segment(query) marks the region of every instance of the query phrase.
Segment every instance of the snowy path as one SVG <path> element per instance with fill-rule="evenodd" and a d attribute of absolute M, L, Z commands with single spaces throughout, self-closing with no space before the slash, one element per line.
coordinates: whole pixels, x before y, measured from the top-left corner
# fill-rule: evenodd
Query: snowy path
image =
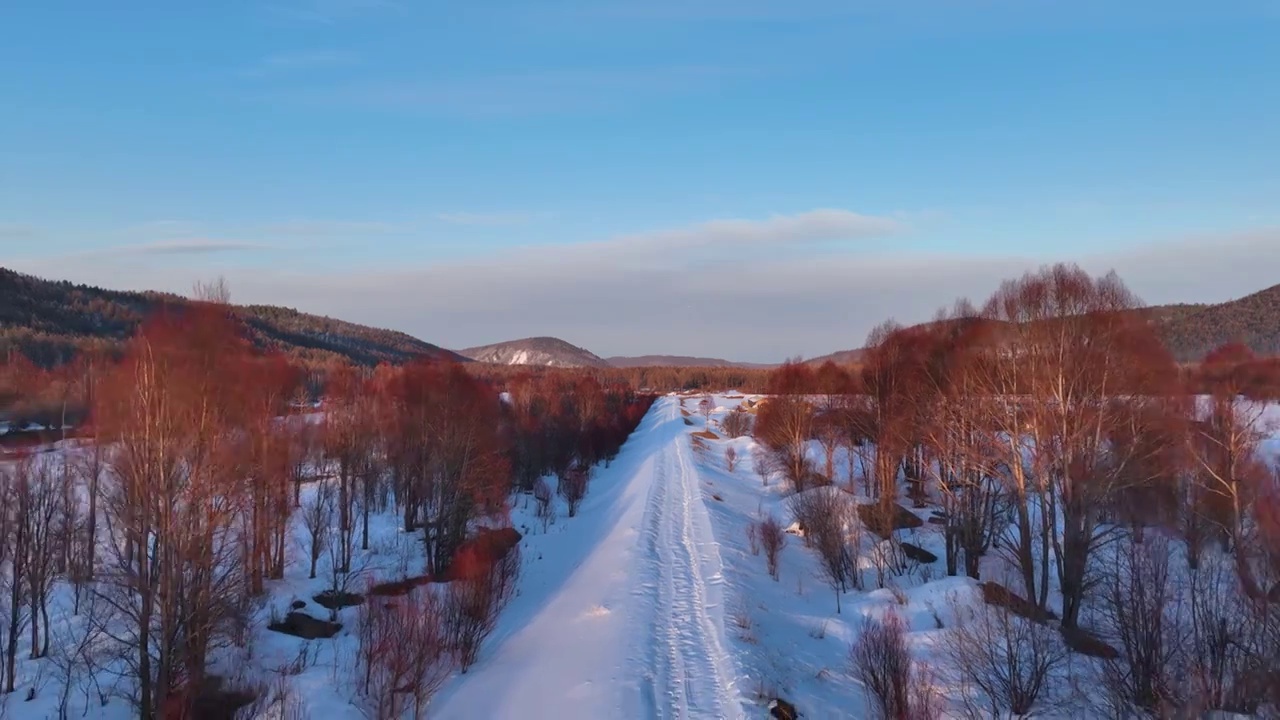
<path fill-rule="evenodd" d="M 647 554 L 651 580 L 634 591 L 651 607 L 648 670 L 644 688 L 645 718 L 720 718 L 742 715 L 734 698 L 732 662 L 726 652 L 723 634 L 723 601 L 719 586 L 723 581 L 718 550 L 714 543 L 709 519 L 698 485 L 698 476 L 682 433 L 676 440 L 662 451 L 646 514 Z M 669 409 L 673 419 L 682 425 L 674 402 Z"/>
<path fill-rule="evenodd" d="M 721 560 L 676 398 L 661 398 L 609 468 L 600 471 L 579 516 L 568 521 L 562 534 L 535 537 L 544 561 L 527 564 L 520 594 L 501 618 L 499 629 L 477 667 L 445 689 L 430 712 L 437 718 L 739 718 L 744 716 L 725 639 Z"/>

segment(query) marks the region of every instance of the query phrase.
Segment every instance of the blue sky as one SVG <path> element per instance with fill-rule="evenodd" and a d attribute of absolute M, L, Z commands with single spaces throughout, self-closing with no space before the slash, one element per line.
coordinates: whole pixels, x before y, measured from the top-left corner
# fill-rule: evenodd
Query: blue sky
<path fill-rule="evenodd" d="M 604 354 L 681 353 L 766 361 L 856 346 L 880 319 L 921 320 L 960 294 L 981 299 L 1003 277 L 1047 261 L 1072 260 L 1098 272 L 1115 267 L 1148 302 L 1222 300 L 1280 282 L 1280 4 L 1270 0 L 1211 3 L 1017 0 L 495 0 L 465 3 L 400 0 L 298 0 L 98 3 L 17 0 L 0 9 L 0 55 L 0 263 L 37 274 L 116 287 L 185 290 L 194 280 L 224 274 L 237 301 L 278 303 L 400 329 L 453 348 L 534 334 L 554 334 Z"/>

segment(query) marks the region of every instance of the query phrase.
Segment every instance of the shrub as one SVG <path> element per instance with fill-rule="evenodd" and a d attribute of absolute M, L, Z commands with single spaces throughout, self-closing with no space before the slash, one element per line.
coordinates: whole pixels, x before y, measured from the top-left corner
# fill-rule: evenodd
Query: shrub
<path fill-rule="evenodd" d="M 1069 659 L 1067 651 L 1054 630 L 1038 622 L 1020 617 L 1007 607 L 985 604 L 966 614 L 958 609 L 956 615 L 959 622 L 947 636 L 947 651 L 965 681 L 984 694 L 997 714 L 1027 715 L 1045 700 L 1050 679 Z"/>
<path fill-rule="evenodd" d="M 761 547 L 764 551 L 769 574 L 776 582 L 779 578 L 779 562 L 781 550 L 787 544 L 787 537 L 781 525 L 776 518 L 771 515 L 759 523 L 758 537 Z"/>
<path fill-rule="evenodd" d="M 762 448 L 757 448 L 753 453 L 752 459 L 753 463 L 753 469 L 761 479 L 764 487 L 768 487 L 769 477 L 773 470 L 772 460 L 767 451 Z"/>
<path fill-rule="evenodd" d="M 906 629 L 902 620 L 894 613 L 889 613 L 883 621 L 866 620 L 858 640 L 850 647 L 849 657 L 850 671 L 866 688 L 872 711 L 883 720 L 931 720 L 940 716 L 939 704 L 930 674 L 914 662 L 906 642 Z"/>
<path fill-rule="evenodd" d="M 862 585 L 857 563 L 861 526 L 854 511 L 852 502 L 842 492 L 829 488 L 820 488 L 792 496 L 790 504 L 793 515 L 804 534 L 806 545 L 812 547 L 818 552 L 824 577 L 836 595 L 837 614 L 841 611 L 841 596 L 851 585 L 856 588 Z"/>
<path fill-rule="evenodd" d="M 575 517 L 581 503 L 587 492 L 590 475 L 589 470 L 577 466 L 573 466 L 561 474 L 559 481 L 559 494 L 566 499 L 568 517 Z"/>
<path fill-rule="evenodd" d="M 533 494 L 537 505 L 536 514 L 542 525 L 544 533 L 550 524 L 555 522 L 555 509 L 553 503 L 553 493 L 551 487 L 544 478 L 539 478 L 533 488 Z"/>
<path fill-rule="evenodd" d="M 392 720 L 410 712 L 416 716 L 421 713 L 431 698 L 451 673 L 453 666 L 446 640 L 445 626 L 441 603 L 432 592 L 420 591 L 392 602 L 376 599 L 361 606 L 357 621 L 357 646 L 356 664 L 359 691 L 365 700 L 369 716 L 378 720 Z"/>
<path fill-rule="evenodd" d="M 443 602 L 444 624 L 447 640 L 462 673 L 466 673 L 476 660 L 481 645 L 495 627 L 498 614 L 513 595 L 520 566 L 520 552 L 517 546 L 512 548 L 502 557 L 489 561 L 476 555 L 474 562 L 465 557 L 455 560 L 456 579 L 450 583 Z"/>
<path fill-rule="evenodd" d="M 740 407 L 725 416 L 721 422 L 721 426 L 728 437 L 733 438 L 743 437 L 751 434 L 752 430 L 753 422 L 751 415 Z"/>

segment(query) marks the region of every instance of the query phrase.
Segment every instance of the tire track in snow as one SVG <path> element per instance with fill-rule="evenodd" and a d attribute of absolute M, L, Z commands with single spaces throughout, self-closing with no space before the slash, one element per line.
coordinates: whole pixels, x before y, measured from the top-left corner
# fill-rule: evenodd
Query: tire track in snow
<path fill-rule="evenodd" d="M 653 611 L 648 658 L 649 672 L 642 687 L 642 704 L 652 711 L 651 717 L 678 720 L 697 718 L 742 718 L 743 714 L 734 681 L 733 662 L 726 650 L 723 609 L 719 589 L 708 587 L 708 572 L 717 584 L 722 576 L 718 547 L 711 536 L 711 526 L 698 484 L 698 475 L 684 447 L 686 434 L 678 431 L 656 460 L 656 473 L 646 508 L 646 543 L 651 569 L 641 590 L 652 595 L 649 604 Z M 671 404 L 670 421 L 679 424 L 678 406 Z"/>

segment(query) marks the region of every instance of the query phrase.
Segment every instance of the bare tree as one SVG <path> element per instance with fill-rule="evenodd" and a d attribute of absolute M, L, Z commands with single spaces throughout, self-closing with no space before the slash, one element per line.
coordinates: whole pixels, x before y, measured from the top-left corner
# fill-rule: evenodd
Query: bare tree
<path fill-rule="evenodd" d="M 350 597 L 361 579 L 365 577 L 370 568 L 371 556 L 367 555 L 361 556 L 360 562 L 354 562 L 354 534 L 329 531 L 325 547 L 328 558 L 327 569 L 328 588 L 325 590 L 329 598 L 330 622 L 337 622 L 339 610 L 359 599 Z"/>
<path fill-rule="evenodd" d="M 328 550 L 335 512 L 335 489 L 330 481 L 322 480 L 316 483 L 315 490 L 302 505 L 301 522 L 307 536 L 306 551 L 310 560 L 309 578 L 316 579 L 318 561 Z"/>
<path fill-rule="evenodd" d="M 766 450 L 762 448 L 758 448 L 752 452 L 752 466 L 755 473 L 761 478 L 763 486 L 767 487 L 770 474 L 772 473 L 773 467 L 770 456 Z"/>
<path fill-rule="evenodd" d="M 754 430 L 757 438 L 770 451 L 776 465 L 798 493 L 807 489 L 813 472 L 807 453 L 807 444 L 813 434 L 813 407 L 803 394 L 812 383 L 812 373 L 803 365 L 787 364 L 772 373 L 770 380 L 770 397 L 761 403 Z"/>
<path fill-rule="evenodd" d="M 1257 449 L 1265 429 L 1262 422 L 1265 403 L 1242 397 L 1245 381 L 1238 369 L 1238 360 L 1252 358 L 1247 349 L 1228 346 L 1208 355 L 1203 372 L 1212 392 L 1196 411 L 1187 435 L 1188 447 L 1195 480 L 1188 510 L 1194 516 L 1196 525 L 1212 532 L 1226 551 L 1240 546 L 1254 492 L 1270 473 L 1258 456 Z M 1265 592 L 1258 587 L 1246 563 L 1239 566 L 1248 593 L 1259 598 Z"/>
<path fill-rule="evenodd" d="M 581 502 L 585 497 L 589 483 L 590 473 L 588 469 L 573 465 L 566 470 L 559 478 L 558 486 L 559 494 L 565 499 L 569 517 L 576 517 Z"/>
<path fill-rule="evenodd" d="M 99 687 L 93 656 L 93 648 L 101 633 L 95 598 L 90 594 L 83 612 L 76 622 L 64 624 L 55 633 L 55 640 L 48 658 L 53 667 L 57 670 L 60 687 L 57 707 L 59 720 L 69 720 L 69 709 L 71 698 L 77 687 L 82 694 L 86 713 L 91 705 L 91 690 L 98 688 L 97 694 L 101 699 L 103 690 Z"/>
<path fill-rule="evenodd" d="M 870 557 L 873 566 L 876 571 L 876 582 L 878 588 L 884 588 L 889 586 L 888 580 L 890 576 L 900 576 L 906 573 L 910 567 L 902 547 L 902 543 L 892 533 L 889 537 L 876 540 L 870 550 Z"/>
<path fill-rule="evenodd" d="M 193 284 L 192 299 L 201 302 L 222 305 L 230 305 L 231 293 L 229 283 L 223 275 L 211 281 L 197 281 Z"/>
<path fill-rule="evenodd" d="M 295 689 L 288 677 L 280 677 L 268 687 L 261 689 L 256 698 L 248 705 L 237 710 L 237 717 L 270 718 L 277 720 L 312 720 L 306 702 Z"/>
<path fill-rule="evenodd" d="M 823 576 L 835 594 L 837 614 L 841 613 L 841 595 L 851 587 L 861 588 L 861 580 L 857 564 L 861 527 L 852 502 L 844 493 L 833 488 L 819 488 L 792 496 L 790 503 L 791 512 L 803 531 L 808 545 L 814 548 L 819 555 Z"/>
<path fill-rule="evenodd" d="M 520 555 L 518 547 L 513 547 L 502 559 L 496 559 L 479 557 L 459 559 L 458 578 L 450 583 L 444 601 L 445 632 L 461 672 L 466 673 L 476 660 L 482 643 L 494 629 L 498 615 L 513 594 L 520 567 Z"/>
<path fill-rule="evenodd" d="M 874 479 L 869 478 L 878 506 L 878 514 L 885 518 L 890 517 L 898 494 L 898 478 L 904 461 L 917 440 L 917 422 L 921 406 L 921 395 L 928 389 L 924 379 L 924 343 L 929 338 L 925 329 L 903 328 L 893 320 L 888 320 L 873 328 L 866 341 L 867 352 L 862 372 L 862 382 L 867 392 L 868 412 L 854 414 L 860 422 L 858 433 L 874 441 L 874 452 L 870 466 Z"/>
<path fill-rule="evenodd" d="M 743 407 L 738 406 L 721 420 L 721 427 L 729 438 L 735 439 L 741 437 L 751 434 L 753 422 L 752 417 Z"/>
<path fill-rule="evenodd" d="M 29 502 L 29 487 L 31 482 L 32 462 L 29 457 L 12 464 L 0 466 L 0 562 L 0 568 L 6 568 L 4 600 L 8 603 L 4 632 L 4 693 L 13 693 L 16 686 L 16 662 L 18 650 L 18 638 L 27 625 L 27 614 L 23 595 L 28 574 L 29 542 L 26 523 L 23 519 L 25 504 Z"/>
<path fill-rule="evenodd" d="M 1048 574 L 1052 565 L 1063 600 L 1062 625 L 1070 631 L 1076 628 L 1085 596 L 1091 588 L 1090 556 L 1113 537 L 1114 527 L 1103 523 L 1105 509 L 1128 475 L 1138 444 L 1115 445 L 1109 441 L 1117 428 L 1133 422 L 1146 398 L 1162 394 L 1176 378 L 1176 369 L 1145 315 L 1133 312 L 1140 304 L 1114 273 L 1095 279 L 1075 266 L 1055 265 L 1004 284 L 988 302 L 984 318 L 1007 328 L 1003 342 L 989 346 L 982 394 L 990 409 L 983 421 L 998 432 L 1001 467 L 1010 473 L 1005 482 L 1014 501 L 1016 533 L 1007 546 L 1016 561 L 1029 597 L 1045 610 L 1048 600 Z"/>
<path fill-rule="evenodd" d="M 394 600 L 368 602 L 361 606 L 356 623 L 357 648 L 355 673 L 358 679 L 358 691 L 366 699 L 365 714 L 375 720 L 398 720 L 408 713 L 415 718 L 424 717 L 426 705 L 450 674 L 452 666 L 447 644 L 441 603 L 433 592 L 421 590 Z"/>
<path fill-rule="evenodd" d="M 111 536 L 100 580 L 93 588 L 100 606 L 112 613 L 105 641 L 118 649 L 121 664 L 136 682 L 139 715 L 150 718 L 167 706 L 184 712 L 195 700 L 195 690 L 203 685 L 209 653 L 229 643 L 246 595 L 238 525 L 241 507 L 241 441 L 249 426 L 243 392 L 249 384 L 248 366 L 241 363 L 245 349 L 229 319 L 215 310 L 187 309 L 181 318 L 162 317 L 146 327 L 104 391 L 102 441 L 111 442 L 111 486 L 103 496 Z"/>
<path fill-rule="evenodd" d="M 241 524 L 243 536 L 243 562 L 247 570 L 250 593 L 261 596 L 265 589 L 264 580 L 283 578 L 286 548 L 293 503 L 290 492 L 297 486 L 293 481 L 294 460 L 292 454 L 297 447 L 291 439 L 292 431 L 276 420 L 276 411 L 284 402 L 284 395 L 266 391 L 257 399 L 263 404 L 255 423 L 248 429 L 246 441 L 247 448 L 243 482 L 245 490 Z"/>
<path fill-rule="evenodd" d="M 943 532 L 945 544 L 947 571 L 949 575 L 957 575 L 962 564 L 965 575 L 980 580 L 980 561 L 996 543 L 1004 531 L 1008 509 L 1003 489 L 998 481 L 980 469 L 971 466 L 958 468 L 940 463 L 931 464 L 939 469 L 939 494 L 944 514 Z"/>
<path fill-rule="evenodd" d="M 991 605 L 969 609 L 957 607 L 956 614 L 959 621 L 945 637 L 947 651 L 963 682 L 981 692 L 989 708 L 997 715 L 1010 712 L 1016 715 L 1027 715 L 1047 701 L 1052 678 L 1068 661 L 1069 655 L 1057 632 L 1042 624 L 1018 617 L 1006 607 Z M 971 697 L 965 699 L 970 703 L 983 701 Z"/>
<path fill-rule="evenodd" d="M 823 450 L 824 460 L 824 474 L 828 481 L 832 483 L 836 482 L 835 473 L 835 453 L 845 442 L 847 436 L 846 429 L 842 414 L 839 410 L 825 410 L 814 419 L 815 436 Z"/>
<path fill-rule="evenodd" d="M 724 455 L 726 464 L 726 468 L 728 472 L 733 473 L 735 470 L 738 457 L 736 449 L 732 446 L 726 448 Z"/>
<path fill-rule="evenodd" d="M 1204 711 L 1220 711 L 1251 715 L 1255 713 L 1274 688 L 1274 679 L 1280 671 L 1280 615 L 1274 603 L 1261 603 L 1251 600 L 1242 589 L 1233 568 L 1221 558 L 1192 572 L 1189 594 L 1190 637 L 1188 682 L 1191 707 Z"/>
<path fill-rule="evenodd" d="M 981 558 L 990 550 L 1007 524 L 1005 496 L 1000 482 L 993 475 L 992 465 L 1000 437 L 990 432 L 982 417 L 985 399 L 980 386 L 983 353 L 992 341 L 992 327 L 981 319 L 967 302 L 960 300 L 951 312 L 940 312 L 925 343 L 925 368 L 921 378 L 925 390 L 918 417 L 922 456 L 920 488 L 930 479 L 942 507 L 947 573 L 953 576 L 961 571 L 978 580 Z"/>
<path fill-rule="evenodd" d="M 932 720 L 940 716 L 939 701 L 932 684 L 932 678 L 912 657 L 906 641 L 906 628 L 902 619 L 890 611 L 882 621 L 867 619 L 863 624 L 857 641 L 850 647 L 848 659 L 851 674 L 862 683 L 867 692 L 870 708 L 876 717 L 886 720 Z"/>
<path fill-rule="evenodd" d="M 1101 612 L 1107 633 L 1117 641 L 1119 658 L 1107 662 L 1102 675 L 1112 711 L 1122 715 L 1135 707 L 1155 717 L 1168 717 L 1181 707 L 1186 697 L 1184 683 L 1189 671 L 1185 663 L 1187 625 L 1180 596 L 1169 575 L 1169 542 L 1156 534 L 1139 544 L 1128 539 L 1113 544 L 1102 592 Z"/>
<path fill-rule="evenodd" d="M 840 447 L 845 451 L 846 469 L 846 488 L 851 494 L 857 492 L 857 469 L 860 457 L 858 444 L 859 439 L 854 437 L 848 428 L 849 422 L 846 417 L 845 424 L 845 432 L 842 436 Z"/>
<path fill-rule="evenodd" d="M 715 409 L 715 405 L 714 401 L 710 395 L 704 395 L 699 402 L 698 407 L 699 413 L 703 416 L 705 425 L 709 431 L 710 428 L 710 419 Z"/>
<path fill-rule="evenodd" d="M 302 422 L 292 428 L 290 434 L 291 448 L 289 454 L 291 461 L 289 472 L 293 490 L 295 507 L 301 507 L 301 488 L 306 482 L 318 479 L 320 461 L 316 426 L 308 422 Z"/>
<path fill-rule="evenodd" d="M 404 495 L 405 527 L 421 527 L 426 552 L 428 573 L 439 575 L 446 573 L 473 520 L 483 515 L 502 512 L 512 476 L 501 433 L 500 403 L 491 388 L 453 364 L 413 363 L 401 370 L 392 389 L 401 416 L 396 424 L 402 434 L 395 444 L 398 456 L 408 449 L 408 461 L 394 463 L 400 467 L 396 493 Z M 562 469 L 571 463 L 566 462 L 556 467 Z"/>
<path fill-rule="evenodd" d="M 21 533 L 25 538 L 27 557 L 25 561 L 28 616 L 31 638 L 31 658 L 38 658 L 47 655 L 49 646 L 49 629 L 48 598 L 56 574 L 55 562 L 58 550 L 55 546 L 59 535 L 58 523 L 64 507 L 62 484 L 54 478 L 51 463 L 33 461 L 25 474 L 26 482 L 19 484 L 18 493 L 17 522 L 22 526 Z"/>
<path fill-rule="evenodd" d="M 539 478 L 535 483 L 533 489 L 534 498 L 537 505 L 536 513 L 542 523 L 544 533 L 550 524 L 555 522 L 555 513 L 553 490 L 544 478 Z"/>
<path fill-rule="evenodd" d="M 797 446 L 786 445 L 774 449 L 771 456 L 771 462 L 791 484 L 791 489 L 796 492 L 802 492 L 812 486 L 825 484 L 825 479 L 815 473 L 812 463 L 805 453 L 804 444 Z"/>
<path fill-rule="evenodd" d="M 78 546 L 83 557 L 83 565 L 86 580 L 92 580 L 96 571 L 99 505 L 102 479 L 106 468 L 106 449 L 103 443 L 95 441 L 79 454 L 75 467 L 84 491 L 86 506 L 82 538 Z"/>
<path fill-rule="evenodd" d="M 72 589 L 73 595 L 72 615 L 79 615 L 86 589 L 93 578 L 94 547 L 96 539 L 87 528 L 90 524 L 86 505 L 97 504 L 91 499 L 87 504 L 83 496 L 89 493 L 79 464 L 70 453 L 63 452 L 60 472 L 61 496 L 57 522 L 58 527 L 56 543 L 60 551 L 59 570 Z"/>
<path fill-rule="evenodd" d="M 364 386 L 363 379 L 348 375 L 338 379 L 332 405 L 325 418 L 325 437 L 328 454 L 336 459 L 338 482 L 335 504 L 338 519 L 337 528 L 338 539 L 335 545 L 341 552 L 339 559 L 341 569 L 350 567 L 355 546 L 356 520 L 355 516 L 362 487 L 367 497 L 374 470 L 375 434 L 373 397 Z M 364 526 L 363 547 L 367 549 L 367 531 L 369 506 L 366 502 L 363 509 Z"/>
<path fill-rule="evenodd" d="M 781 525 L 775 517 L 771 515 L 757 523 L 758 530 L 757 534 L 759 544 L 765 555 L 768 572 L 776 582 L 779 578 L 779 567 L 780 553 L 787 543 L 787 536 Z"/>

